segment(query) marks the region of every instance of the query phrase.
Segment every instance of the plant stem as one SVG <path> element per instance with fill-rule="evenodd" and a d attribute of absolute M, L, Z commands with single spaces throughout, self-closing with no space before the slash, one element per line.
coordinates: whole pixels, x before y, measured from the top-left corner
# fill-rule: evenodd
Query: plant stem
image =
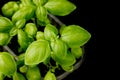
<path fill-rule="evenodd" d="M 3 46 L 3 48 L 9 52 L 9 53 L 13 55 L 16 60 L 18 60 L 18 58 L 16 54 L 7 46 Z"/>
<path fill-rule="evenodd" d="M 64 25 L 57 17 L 49 13 L 48 14 L 49 18 L 50 17 L 57 23 L 61 26 Z"/>

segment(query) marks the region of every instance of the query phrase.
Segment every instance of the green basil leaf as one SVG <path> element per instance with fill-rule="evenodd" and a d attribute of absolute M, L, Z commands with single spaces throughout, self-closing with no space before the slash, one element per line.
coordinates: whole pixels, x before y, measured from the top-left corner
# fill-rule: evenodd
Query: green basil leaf
<path fill-rule="evenodd" d="M 4 74 L 4 75 L 8 75 L 12 76 L 17 69 L 17 67 L 14 59 L 12 55 L 9 54 L 11 53 L 5 52 L 0 52 L 0 72 Z"/>
<path fill-rule="evenodd" d="M 21 73 L 26 73 L 28 69 L 28 66 L 24 65 L 19 68 L 19 69 Z"/>
<path fill-rule="evenodd" d="M 34 6 L 32 0 L 21 0 L 23 6 L 31 6 L 29 5 Z"/>
<path fill-rule="evenodd" d="M 18 20 L 22 19 L 26 19 L 26 21 L 30 20 L 34 15 L 35 8 L 32 6 L 26 6 L 21 8 L 17 11 L 16 11 L 12 17 L 13 24 L 14 22 L 15 24 Z"/>
<path fill-rule="evenodd" d="M 68 44 L 69 47 L 82 46 L 86 43 L 87 43 L 91 36 L 89 32 L 81 27 L 76 25 L 71 25 L 69 26 L 64 28 L 61 34 L 61 39 Z"/>
<path fill-rule="evenodd" d="M 46 40 L 50 41 L 57 38 L 58 32 L 58 31 L 56 27 L 50 24 L 47 24 L 44 30 L 44 35 Z"/>
<path fill-rule="evenodd" d="M 54 54 L 56 53 L 52 53 L 51 55 L 54 60 L 62 66 L 72 66 L 76 61 L 75 57 L 74 57 L 69 51 L 65 57 L 64 56 L 60 57 L 56 55 Z"/>
<path fill-rule="evenodd" d="M 0 32 L 8 32 L 12 29 L 13 25 L 14 24 L 10 21 L 11 20 L 5 17 L 0 17 Z"/>
<path fill-rule="evenodd" d="M 28 35 L 29 36 L 34 37 L 35 36 L 37 32 L 37 28 L 35 24 L 33 23 L 27 23 L 25 27 L 25 31 Z"/>
<path fill-rule="evenodd" d="M 41 74 L 39 69 L 36 65 L 35 67 L 29 67 L 27 72 L 26 75 L 26 76 L 28 80 L 41 80 Z"/>
<path fill-rule="evenodd" d="M 21 74 L 17 72 L 15 72 L 13 76 L 13 80 L 26 80 L 24 76 Z"/>
<path fill-rule="evenodd" d="M 18 57 L 17 64 L 17 66 L 21 66 L 25 64 L 24 63 L 25 53 L 21 53 Z"/>
<path fill-rule="evenodd" d="M 10 17 L 19 9 L 19 4 L 18 6 L 17 2 L 13 1 L 9 1 L 11 2 L 7 2 L 4 6 L 3 4 L 2 11 L 3 14 L 5 15 L 3 16 Z"/>
<path fill-rule="evenodd" d="M 10 33 L 9 31 L 10 36 L 14 36 L 17 35 L 18 31 L 18 28 L 17 27 L 13 27 L 10 31 Z"/>
<path fill-rule="evenodd" d="M 21 19 L 17 21 L 16 24 L 15 24 L 18 29 L 20 29 L 24 27 L 26 22 L 26 19 Z"/>
<path fill-rule="evenodd" d="M 54 15 L 63 16 L 70 14 L 70 13 L 76 9 L 76 6 L 72 3 L 70 1 L 64 0 L 49 0 L 45 5 L 45 6 L 50 13 Z"/>
<path fill-rule="evenodd" d="M 36 6 L 40 6 L 45 4 L 48 0 L 33 0 L 33 2 Z"/>
<path fill-rule="evenodd" d="M 57 56 L 61 58 L 62 56 L 62 58 L 66 57 L 67 53 L 67 46 L 62 40 L 58 39 L 56 39 L 56 40 L 51 42 L 51 47 L 53 52 L 55 56 Z"/>
<path fill-rule="evenodd" d="M 46 39 L 44 37 L 44 33 L 42 31 L 38 31 L 36 35 L 36 39 L 38 40 L 41 39 Z"/>
<path fill-rule="evenodd" d="M 36 10 L 36 16 L 39 21 L 44 22 L 46 21 L 47 17 L 47 9 L 46 8 L 42 6 L 38 6 Z"/>
<path fill-rule="evenodd" d="M 18 39 L 18 42 L 21 48 L 25 50 L 26 50 L 30 43 L 31 43 L 30 39 L 26 33 L 21 29 L 19 29 L 18 32 L 18 37 L 17 35 Z"/>
<path fill-rule="evenodd" d="M 10 42 L 10 38 L 11 39 L 9 34 L 7 33 L 0 33 L 0 46 L 2 46 L 6 45 Z"/>
<path fill-rule="evenodd" d="M 55 74 L 49 71 L 48 71 L 44 78 L 44 80 L 56 80 Z"/>
<path fill-rule="evenodd" d="M 0 71 L 0 80 L 4 80 L 4 76 Z"/>
<path fill-rule="evenodd" d="M 48 24 L 50 24 L 50 21 L 47 17 L 45 21 L 41 21 L 37 19 L 37 24 L 43 27 L 47 25 Z"/>
<path fill-rule="evenodd" d="M 71 47 L 71 52 L 76 58 L 80 58 L 83 54 L 83 51 L 81 47 L 73 47 L 72 49 Z"/>
<path fill-rule="evenodd" d="M 61 65 L 63 70 L 68 72 L 72 72 L 74 70 L 73 67 L 74 66 L 63 66 Z"/>
<path fill-rule="evenodd" d="M 35 41 L 30 44 L 26 51 L 25 56 L 25 64 L 28 65 L 35 65 L 45 61 L 50 55 L 50 51 L 51 53 L 50 47 L 48 41 L 44 40 L 37 40 L 39 41 Z"/>

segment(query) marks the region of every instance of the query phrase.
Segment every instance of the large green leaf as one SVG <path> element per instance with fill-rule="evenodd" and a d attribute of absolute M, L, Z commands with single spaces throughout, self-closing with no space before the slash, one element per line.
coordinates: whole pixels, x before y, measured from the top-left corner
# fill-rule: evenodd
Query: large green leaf
<path fill-rule="evenodd" d="M 25 56 L 25 64 L 28 65 L 35 65 L 45 61 L 50 55 L 51 50 L 50 49 L 49 43 L 45 40 L 37 40 L 39 41 L 35 41 L 30 44 L 26 51 Z"/>
<path fill-rule="evenodd" d="M 19 4 L 18 6 L 17 2 L 13 1 L 11 1 L 7 3 L 2 7 L 2 13 L 5 15 L 3 16 L 10 17 L 19 9 Z"/>
<path fill-rule="evenodd" d="M 81 27 L 76 25 L 69 25 L 69 26 L 64 28 L 61 33 L 61 40 L 62 40 L 67 43 L 69 47 L 82 46 L 86 43 L 87 43 L 91 36 L 89 32 Z"/>
<path fill-rule="evenodd" d="M 11 20 L 5 17 L 0 17 L 0 32 L 8 32 L 12 29 L 13 25 L 14 24 L 10 21 Z"/>
<path fill-rule="evenodd" d="M 60 16 L 64 16 L 69 14 L 76 9 L 76 6 L 72 3 L 70 1 L 64 0 L 49 0 L 45 5 L 45 6 L 51 14 Z"/>
<path fill-rule="evenodd" d="M 4 74 L 5 75 L 12 76 L 17 69 L 17 67 L 15 61 L 13 57 L 10 53 L 6 52 L 0 52 L 0 72 Z"/>

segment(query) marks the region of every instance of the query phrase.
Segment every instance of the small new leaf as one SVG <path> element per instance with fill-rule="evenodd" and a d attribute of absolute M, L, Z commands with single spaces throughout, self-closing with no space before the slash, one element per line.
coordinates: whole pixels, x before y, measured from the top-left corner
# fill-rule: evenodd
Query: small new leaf
<path fill-rule="evenodd" d="M 44 78 L 44 80 L 56 80 L 55 74 L 49 71 L 48 71 Z"/>
<path fill-rule="evenodd" d="M 41 80 L 41 74 L 39 69 L 36 65 L 35 67 L 29 67 L 27 72 L 26 75 L 26 76 L 28 80 Z"/>

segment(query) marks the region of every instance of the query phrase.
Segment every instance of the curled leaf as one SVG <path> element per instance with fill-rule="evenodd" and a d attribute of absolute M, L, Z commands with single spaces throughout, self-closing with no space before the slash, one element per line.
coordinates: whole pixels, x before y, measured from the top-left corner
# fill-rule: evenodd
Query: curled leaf
<path fill-rule="evenodd" d="M 49 71 L 48 71 L 44 78 L 44 80 L 56 80 L 55 74 Z"/>
<path fill-rule="evenodd" d="M 91 36 L 89 32 L 81 27 L 76 25 L 71 25 L 69 26 L 64 28 L 61 33 L 61 40 L 62 40 L 67 43 L 69 47 L 83 46 L 86 42 L 87 43 Z"/>
<path fill-rule="evenodd" d="M 56 27 L 50 24 L 47 24 L 44 30 L 44 35 L 46 40 L 50 41 L 56 39 L 58 34 L 58 31 Z"/>
<path fill-rule="evenodd" d="M 25 27 L 25 31 L 28 35 L 29 36 L 34 37 L 35 36 L 37 32 L 37 28 L 35 24 L 33 23 L 27 23 Z"/>
<path fill-rule="evenodd" d="M 3 46 L 8 44 L 11 38 L 10 37 L 9 33 L 0 33 L 0 46 Z"/>
<path fill-rule="evenodd" d="M 7 3 L 2 7 L 2 13 L 5 15 L 3 16 L 10 17 L 19 9 L 19 4 L 18 6 L 17 2 L 13 1 L 11 1 Z"/>
<path fill-rule="evenodd" d="M 45 5 L 45 6 L 50 13 L 54 15 L 63 16 L 70 14 L 70 13 L 76 9 L 76 6 L 72 3 L 70 1 L 64 0 L 49 0 Z"/>
<path fill-rule="evenodd" d="M 0 72 L 4 74 L 5 75 L 7 75 L 12 76 L 17 69 L 17 67 L 14 59 L 12 55 L 9 54 L 11 53 L 5 52 L 0 52 Z"/>
<path fill-rule="evenodd" d="M 28 80 L 41 80 L 41 74 L 39 69 L 36 65 L 35 67 L 29 67 L 27 72 L 26 75 L 26 76 Z"/>
<path fill-rule="evenodd" d="M 30 44 L 26 51 L 25 56 L 25 64 L 28 65 L 35 65 L 45 61 L 50 55 L 51 50 L 50 49 L 49 43 L 45 40 L 37 40 L 39 41 L 35 41 Z"/>
<path fill-rule="evenodd" d="M 10 21 L 11 20 L 5 17 L 0 17 L 0 32 L 8 32 L 12 29 L 13 25 L 14 24 Z"/>

